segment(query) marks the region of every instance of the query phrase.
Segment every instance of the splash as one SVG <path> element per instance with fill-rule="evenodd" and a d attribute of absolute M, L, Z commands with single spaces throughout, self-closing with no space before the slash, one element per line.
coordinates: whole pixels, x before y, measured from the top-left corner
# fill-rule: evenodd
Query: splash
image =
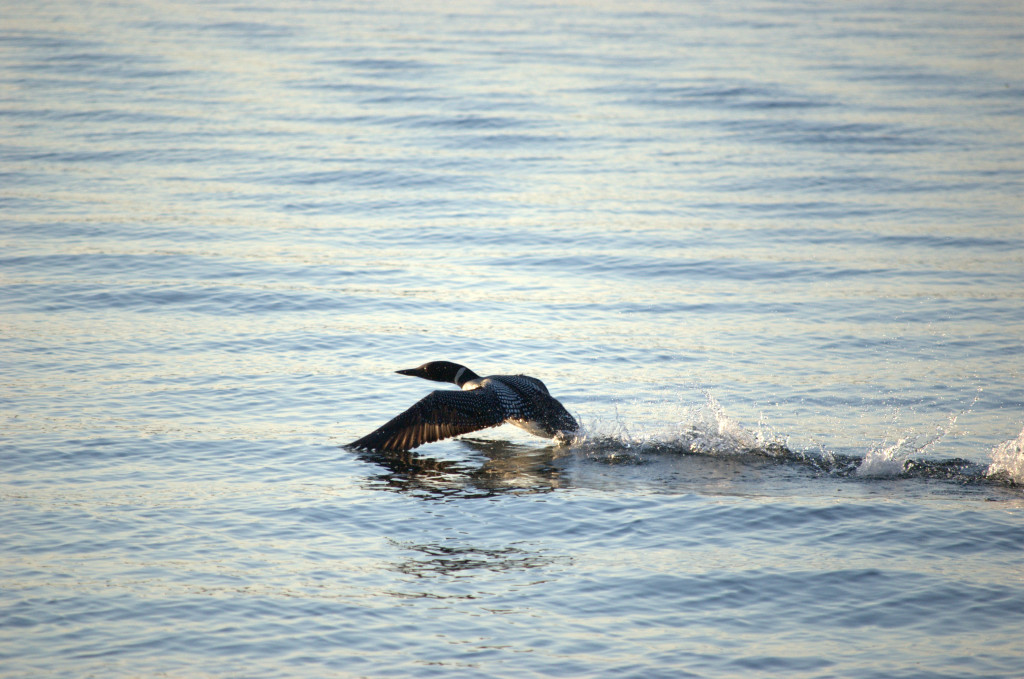
<path fill-rule="evenodd" d="M 948 435 L 956 436 L 960 433 L 956 426 L 959 417 L 969 413 L 980 397 L 976 395 L 971 404 L 958 413 L 950 414 L 945 423 L 936 425 L 931 432 L 902 432 L 892 443 L 889 435 L 877 446 L 871 448 L 856 469 L 854 473 L 858 476 L 870 478 L 886 478 L 898 476 L 916 465 L 911 461 L 911 457 L 925 452 L 941 441 Z M 901 412 L 897 409 L 893 415 L 893 423 L 898 424 Z"/>
<path fill-rule="evenodd" d="M 1006 441 L 996 446 L 991 452 L 992 461 L 986 472 L 986 476 L 994 480 L 1001 480 L 1018 485 L 1024 485 L 1024 428 L 1016 439 Z"/>
<path fill-rule="evenodd" d="M 895 442 L 889 443 L 887 439 L 877 447 L 872 447 L 856 469 L 855 474 L 863 477 L 880 478 L 897 476 L 903 472 L 911 456 L 924 452 L 943 438 L 947 431 L 941 427 L 937 427 L 935 432 L 930 435 L 922 434 L 912 434 L 898 438 Z"/>
<path fill-rule="evenodd" d="M 715 397 L 705 390 L 701 390 L 705 400 L 703 404 L 674 406 L 680 410 L 667 425 L 643 427 L 639 434 L 624 422 L 617 409 L 614 420 L 610 423 L 596 420 L 585 425 L 585 434 L 574 443 L 598 450 L 614 449 L 620 454 L 638 455 L 644 452 L 668 451 L 711 456 L 748 454 L 773 456 L 787 451 L 787 442 L 761 418 L 756 431 L 751 431 L 727 414 Z"/>
<path fill-rule="evenodd" d="M 950 415 L 941 423 L 927 430 L 915 431 L 900 423 L 900 410 L 894 411 L 889 434 L 863 457 L 830 451 L 819 445 L 817 449 L 792 450 L 787 439 L 771 428 L 762 416 L 756 428 L 748 428 L 731 417 L 712 394 L 700 388 L 704 403 L 652 402 L 633 404 L 653 408 L 654 421 L 629 424 L 616 408 L 613 420 L 582 420 L 584 433 L 570 444 L 573 450 L 609 464 L 643 464 L 650 455 L 696 455 L 710 457 L 754 458 L 803 467 L 828 476 L 870 479 L 930 479 L 951 481 L 963 484 L 991 483 L 1007 486 L 1024 486 L 1024 430 L 1016 440 L 1007 441 L 993 449 L 991 466 L 960 458 L 934 460 L 922 455 L 948 437 L 962 434 L 956 423 L 970 408 Z M 665 417 L 666 406 L 674 411 L 671 417 Z"/>
<path fill-rule="evenodd" d="M 704 390 L 705 404 L 697 413 L 699 417 L 677 434 L 677 439 L 695 453 L 716 455 L 732 453 L 746 453 L 767 451 L 776 444 L 784 446 L 775 432 L 770 430 L 762 417 L 757 432 L 749 431 L 726 413 L 724 409 L 714 396 Z"/>

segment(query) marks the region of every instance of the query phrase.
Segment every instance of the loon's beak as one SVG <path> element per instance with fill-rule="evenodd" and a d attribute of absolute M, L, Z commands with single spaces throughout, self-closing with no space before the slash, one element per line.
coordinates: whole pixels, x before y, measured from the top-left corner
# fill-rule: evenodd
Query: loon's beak
<path fill-rule="evenodd" d="M 419 376 L 419 368 L 414 368 L 412 369 L 405 369 L 394 371 L 398 374 L 406 375 L 411 376 Z"/>

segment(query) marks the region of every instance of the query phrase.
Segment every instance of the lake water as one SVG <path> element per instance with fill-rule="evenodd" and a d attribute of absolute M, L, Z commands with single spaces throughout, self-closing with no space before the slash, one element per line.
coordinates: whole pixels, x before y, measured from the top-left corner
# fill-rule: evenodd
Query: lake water
<path fill-rule="evenodd" d="M 71 2 L 4 3 L 0 54 L 0 677 L 101 677 L 534 677 L 1021 677 L 1024 672 L 1024 13 L 1019 2 L 471 3 Z M 455 360 L 480 373 L 534 374 L 586 425 L 582 439 L 561 447 L 508 426 L 390 456 L 345 448 L 439 385 L 393 373 L 432 360 Z"/>

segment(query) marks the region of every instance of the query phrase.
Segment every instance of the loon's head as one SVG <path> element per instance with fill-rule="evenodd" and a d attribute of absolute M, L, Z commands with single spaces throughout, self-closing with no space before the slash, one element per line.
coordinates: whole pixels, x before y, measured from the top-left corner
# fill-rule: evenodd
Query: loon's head
<path fill-rule="evenodd" d="M 432 361 L 412 369 L 406 369 L 395 371 L 399 374 L 414 376 L 433 381 L 453 383 L 460 386 L 467 381 L 479 377 L 473 371 L 461 365 L 446 361 Z"/>

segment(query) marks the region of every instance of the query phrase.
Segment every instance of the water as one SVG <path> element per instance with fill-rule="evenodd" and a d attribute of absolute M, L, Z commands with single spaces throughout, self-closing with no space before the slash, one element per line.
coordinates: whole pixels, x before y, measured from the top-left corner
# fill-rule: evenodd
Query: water
<path fill-rule="evenodd" d="M 1017 3 L 525 3 L 382 6 L 378 3 L 69 3 L 4 3 L 0 50 L 0 417 L 0 676 L 557 676 L 1020 677 L 1024 664 L 1024 379 L 1024 15 Z M 463 362 L 479 373 L 523 371 L 541 378 L 587 428 L 583 439 L 559 448 L 510 426 L 388 457 L 344 448 L 434 388 L 392 372 L 438 358 Z"/>

